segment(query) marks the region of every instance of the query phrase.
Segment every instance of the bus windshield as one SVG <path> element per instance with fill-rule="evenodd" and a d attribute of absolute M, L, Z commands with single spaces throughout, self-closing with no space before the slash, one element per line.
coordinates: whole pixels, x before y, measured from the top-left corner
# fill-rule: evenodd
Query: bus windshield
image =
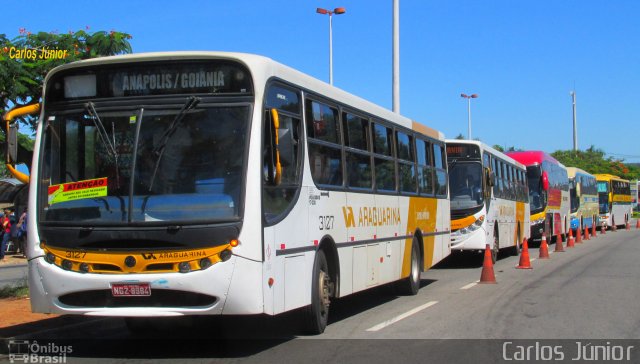
<path fill-rule="evenodd" d="M 449 167 L 451 206 L 451 210 L 456 210 L 467 209 L 483 205 L 482 180 L 483 171 L 481 162 L 458 162 L 456 163 L 451 163 Z"/>
<path fill-rule="evenodd" d="M 194 222 L 238 219 L 243 173 L 243 158 L 245 154 L 250 108 L 248 103 L 201 107 L 192 102 L 176 108 L 161 107 L 145 109 L 141 107 L 97 109 L 90 102 L 84 110 L 50 112 L 45 118 L 42 159 L 42 183 L 39 190 L 42 209 L 41 222 L 54 222 L 99 225 L 119 225 L 131 223 Z"/>
<path fill-rule="evenodd" d="M 608 196 L 609 190 L 608 183 L 605 181 L 598 181 L 597 184 L 598 193 L 599 201 L 599 213 L 603 214 L 608 213 L 610 209 L 609 206 L 609 194 Z"/>
<path fill-rule="evenodd" d="M 546 207 L 546 203 L 545 192 L 542 188 L 541 177 L 541 170 L 540 166 L 527 166 L 527 176 L 529 191 L 530 212 L 533 214 L 540 212 Z"/>
<path fill-rule="evenodd" d="M 570 200 L 571 204 L 570 208 L 570 212 L 573 213 L 577 212 L 580 206 L 580 196 L 578 196 L 577 191 L 577 186 L 579 182 L 576 177 L 575 179 L 570 179 Z"/>

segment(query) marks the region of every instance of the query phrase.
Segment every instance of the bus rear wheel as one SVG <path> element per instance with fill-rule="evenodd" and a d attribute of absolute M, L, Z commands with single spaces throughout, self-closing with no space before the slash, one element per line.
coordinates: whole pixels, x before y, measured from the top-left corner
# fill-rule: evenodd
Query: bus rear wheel
<path fill-rule="evenodd" d="M 516 243 L 514 247 L 514 252 L 516 256 L 519 256 L 521 252 L 522 248 L 522 244 L 523 242 L 521 234 L 520 225 L 518 224 L 517 226 Z"/>
<path fill-rule="evenodd" d="M 329 310 L 331 290 L 332 283 L 325 254 L 322 250 L 319 250 L 316 255 L 313 268 L 311 300 L 311 305 L 307 306 L 305 313 L 306 318 L 305 323 L 305 332 L 311 335 L 317 335 L 323 333 L 327 325 L 328 321 Z"/>
<path fill-rule="evenodd" d="M 493 246 L 491 248 L 491 253 L 492 263 L 495 264 L 497 260 L 499 251 L 499 233 L 497 227 L 494 232 Z"/>
<path fill-rule="evenodd" d="M 399 294 L 404 295 L 416 295 L 420 288 L 420 254 L 418 246 L 418 239 L 414 236 L 413 238 L 411 252 L 410 271 L 409 276 L 398 283 L 397 288 Z"/>

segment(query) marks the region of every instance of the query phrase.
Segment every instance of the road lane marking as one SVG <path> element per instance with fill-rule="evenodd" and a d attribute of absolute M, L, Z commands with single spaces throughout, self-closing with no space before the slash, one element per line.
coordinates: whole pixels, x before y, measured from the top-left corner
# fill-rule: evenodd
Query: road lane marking
<path fill-rule="evenodd" d="M 391 319 L 376 325 L 366 330 L 367 331 L 374 332 L 378 331 L 395 323 L 417 313 L 421 311 L 438 303 L 438 301 L 431 301 L 427 303 L 413 309 L 407 312 L 397 316 Z"/>
<path fill-rule="evenodd" d="M 476 285 L 477 285 L 479 281 L 475 281 L 477 282 L 473 282 L 466 285 L 460 288 L 461 290 L 465 290 L 471 288 Z"/>

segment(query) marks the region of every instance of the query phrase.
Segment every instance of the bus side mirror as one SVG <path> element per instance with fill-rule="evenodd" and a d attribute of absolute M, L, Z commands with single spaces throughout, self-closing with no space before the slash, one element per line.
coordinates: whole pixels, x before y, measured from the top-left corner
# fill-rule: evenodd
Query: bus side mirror
<path fill-rule="evenodd" d="M 7 140 L 5 153 L 6 157 L 5 163 L 8 170 L 15 178 L 24 183 L 29 183 L 30 176 L 17 170 L 15 166 L 19 162 L 18 151 L 19 148 L 18 143 L 18 127 L 17 123 L 12 121 L 16 118 L 25 115 L 31 115 L 39 113 L 40 109 L 40 104 L 33 104 L 25 106 L 18 107 L 11 110 L 3 116 L 3 120 L 6 124 L 6 132 Z"/>
<path fill-rule="evenodd" d="M 10 164 L 16 164 L 18 157 L 18 127 L 17 123 L 10 124 L 8 129 L 7 144 L 7 155 L 6 153 L 7 158 L 6 162 Z"/>
<path fill-rule="evenodd" d="M 544 171 L 541 178 L 542 180 L 542 188 L 544 191 L 548 191 L 549 189 L 549 182 L 548 175 L 546 171 Z"/>
<path fill-rule="evenodd" d="M 488 168 L 485 169 L 486 173 L 487 183 L 489 187 L 493 187 L 495 184 L 495 174 Z"/>
<path fill-rule="evenodd" d="M 277 109 L 272 109 L 267 113 L 265 122 L 269 125 L 265 125 L 265 131 L 269 137 L 266 141 L 268 145 L 265 146 L 269 152 L 265 156 L 265 162 L 267 169 L 267 182 L 275 186 L 280 185 L 282 173 L 282 167 L 280 162 L 279 141 L 278 130 L 280 125 L 279 115 Z"/>

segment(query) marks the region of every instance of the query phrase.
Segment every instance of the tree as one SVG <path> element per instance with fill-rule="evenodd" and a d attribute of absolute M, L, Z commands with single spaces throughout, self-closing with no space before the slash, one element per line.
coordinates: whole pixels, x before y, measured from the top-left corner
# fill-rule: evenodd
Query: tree
<path fill-rule="evenodd" d="M 109 32 L 104 31 L 88 32 L 89 26 L 85 30 L 71 31 L 65 34 L 59 34 L 52 32 L 39 32 L 34 34 L 21 27 L 18 37 L 10 40 L 5 34 L 0 34 L 0 112 L 3 116 L 10 108 L 41 102 L 42 89 L 45 76 L 53 68 L 69 62 L 97 57 L 131 53 L 132 49 L 129 40 L 131 35 L 113 30 Z M 29 128 L 31 136 L 35 130 L 36 116 L 26 116 L 17 120 Z M 22 133 L 19 137 L 19 145 L 29 151 L 33 151 L 33 139 Z M 0 162 L 0 175 L 9 176 L 4 164 Z M 4 131 L 0 136 L 0 142 L 4 144 L 5 127 L 0 127 Z M 0 157 L 4 159 L 4 147 L 0 151 Z"/>
<path fill-rule="evenodd" d="M 132 36 L 126 33 L 112 31 L 97 31 L 90 34 L 87 29 L 63 34 L 40 32 L 34 34 L 21 27 L 19 36 L 9 41 L 5 34 L 0 34 L 0 107 L 3 114 L 13 107 L 40 102 L 44 78 L 51 69 L 60 65 L 74 61 L 104 56 L 131 53 L 132 49 L 129 40 Z M 24 117 L 21 121 L 34 129 L 36 119 L 32 117 Z"/>
<path fill-rule="evenodd" d="M 592 145 L 584 151 L 560 150 L 550 153 L 553 157 L 566 166 L 575 167 L 582 169 L 592 174 L 609 174 L 616 175 L 622 178 L 633 180 L 640 178 L 640 168 L 630 165 L 623 164 L 623 160 L 619 160 L 612 157 L 605 157 L 606 153 L 601 149 L 599 149 Z"/>

